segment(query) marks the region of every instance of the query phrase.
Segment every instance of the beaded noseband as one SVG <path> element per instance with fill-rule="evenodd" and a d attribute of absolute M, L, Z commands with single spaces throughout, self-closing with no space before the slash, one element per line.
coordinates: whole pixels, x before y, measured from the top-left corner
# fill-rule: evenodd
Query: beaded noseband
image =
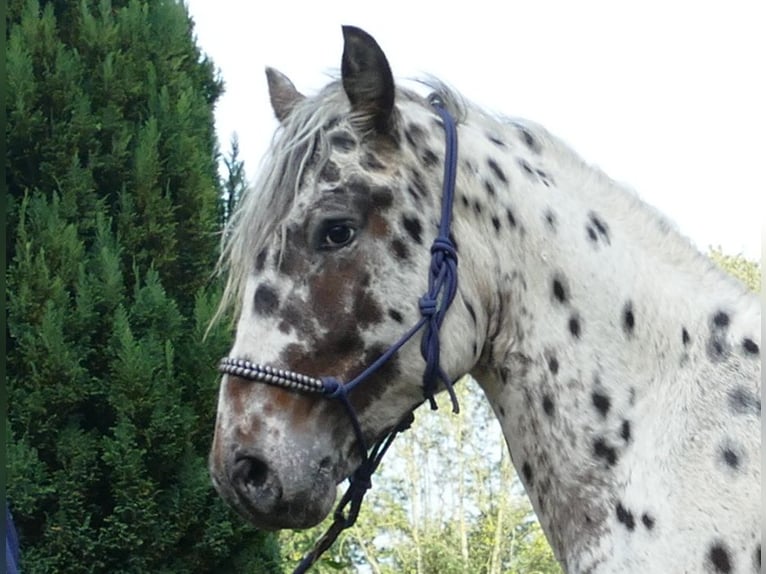
<path fill-rule="evenodd" d="M 350 485 L 335 510 L 333 523 L 296 568 L 293 574 L 304 574 L 332 544 L 341 531 L 353 525 L 356 520 L 364 495 L 371 485 L 371 478 L 395 437 L 410 426 L 414 419 L 414 408 L 391 430 L 369 449 L 364 439 L 359 419 L 348 397 L 348 393 L 384 365 L 400 348 L 422 329 L 421 353 L 426 363 L 422 379 L 424 396 L 429 400 L 432 410 L 437 408 L 434 395 L 441 381 L 450 395 L 454 413 L 458 413 L 459 407 L 452 382 L 440 365 L 439 332 L 445 316 L 457 292 L 457 252 L 450 233 L 457 161 L 457 130 L 454 120 L 437 95 L 431 95 L 429 102 L 442 119 L 446 137 L 442 206 L 439 232 L 431 247 L 431 261 L 429 271 L 428 290 L 419 300 L 421 319 L 384 353 L 351 381 L 344 383 L 331 376 L 316 378 L 299 373 L 228 357 L 222 359 L 219 366 L 221 373 L 275 386 L 291 391 L 322 396 L 329 399 L 339 400 L 345 408 L 353 427 L 360 450 L 362 462 L 349 479 Z"/>

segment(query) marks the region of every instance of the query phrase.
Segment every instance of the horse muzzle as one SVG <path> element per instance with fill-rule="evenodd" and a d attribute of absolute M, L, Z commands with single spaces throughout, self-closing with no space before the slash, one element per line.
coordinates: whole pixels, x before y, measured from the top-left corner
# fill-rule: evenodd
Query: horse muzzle
<path fill-rule="evenodd" d="M 260 449 L 252 447 L 231 449 L 230 454 L 222 459 L 215 455 L 215 447 L 211 459 L 211 477 L 217 490 L 240 514 L 257 528 L 271 530 L 290 528 L 298 529 L 309 528 L 319 523 L 328 515 L 336 497 L 336 483 L 327 458 L 316 464 L 311 464 L 305 469 L 299 469 L 289 464 L 290 460 L 302 459 L 303 455 L 296 453 L 291 457 L 287 457 L 288 464 L 279 465 L 270 461 Z"/>

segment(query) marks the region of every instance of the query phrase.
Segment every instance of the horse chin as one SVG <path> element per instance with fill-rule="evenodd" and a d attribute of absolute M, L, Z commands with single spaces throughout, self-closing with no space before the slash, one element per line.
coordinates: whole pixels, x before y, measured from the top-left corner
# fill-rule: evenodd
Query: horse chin
<path fill-rule="evenodd" d="M 246 499 L 239 498 L 234 505 L 240 515 L 257 528 L 262 530 L 273 531 L 285 529 L 296 529 L 300 530 L 310 528 L 322 522 L 328 515 L 332 509 L 336 498 L 336 488 L 333 480 L 329 480 L 324 484 L 316 484 L 312 490 L 282 500 L 266 513 Z"/>

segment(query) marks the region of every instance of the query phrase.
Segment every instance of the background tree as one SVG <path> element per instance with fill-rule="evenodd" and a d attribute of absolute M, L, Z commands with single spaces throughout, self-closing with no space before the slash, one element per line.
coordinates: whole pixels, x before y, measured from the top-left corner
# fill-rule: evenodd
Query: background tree
<path fill-rule="evenodd" d="M 192 25 L 182 3 L 169 0 L 12 0 L 8 7 L 6 172 L 9 192 L 7 221 L 8 495 L 20 531 L 23 572 L 184 572 L 278 572 L 279 562 L 275 538 L 254 531 L 226 508 L 210 486 L 206 461 L 214 422 L 217 378 L 214 366 L 231 339 L 223 326 L 201 339 L 220 295 L 210 278 L 217 254 L 220 187 L 216 171 L 217 151 L 212 108 L 223 89 L 212 64 L 194 44 Z"/>
<path fill-rule="evenodd" d="M 533 574 L 557 574 L 561 571 L 536 521 L 530 505 L 510 463 L 501 429 L 476 382 L 467 377 L 457 386 L 462 411 L 457 415 L 452 414 L 448 398 L 441 394 L 438 398 L 440 409 L 434 413 L 425 408 L 418 412 L 413 427 L 398 437 L 373 481 L 375 486 L 368 494 L 356 525 L 341 535 L 329 558 L 321 563 L 319 572 L 372 572 L 376 574 Z M 328 525 L 323 525 L 307 532 L 280 532 L 285 573 Z"/>
<path fill-rule="evenodd" d="M 226 174 L 222 182 L 222 194 L 220 200 L 220 206 L 221 222 L 223 226 L 234 211 L 240 198 L 247 188 L 247 178 L 244 164 L 239 155 L 239 141 L 236 133 L 231 137 L 229 154 L 223 158 L 223 162 L 226 169 Z"/>
<path fill-rule="evenodd" d="M 720 247 L 716 247 L 709 250 L 708 256 L 720 267 L 728 273 L 742 281 L 749 289 L 756 292 L 760 292 L 761 288 L 761 269 L 758 262 L 751 261 L 741 255 L 729 255 L 724 253 Z"/>

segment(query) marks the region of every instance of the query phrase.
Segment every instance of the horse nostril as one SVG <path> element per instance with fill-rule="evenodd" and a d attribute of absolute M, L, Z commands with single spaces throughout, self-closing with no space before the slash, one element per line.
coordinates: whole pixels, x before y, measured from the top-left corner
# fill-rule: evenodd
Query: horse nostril
<path fill-rule="evenodd" d="M 267 463 L 265 458 L 249 452 L 236 454 L 231 464 L 229 478 L 231 486 L 237 495 L 238 503 L 246 505 L 248 511 L 260 514 L 268 514 L 273 512 L 282 499 L 283 489 L 278 473 Z"/>
<path fill-rule="evenodd" d="M 269 476 L 269 468 L 267 464 L 261 460 L 257 458 L 249 456 L 241 456 L 235 462 L 232 477 L 234 481 L 248 487 L 259 488 L 263 487 L 267 481 Z"/>

